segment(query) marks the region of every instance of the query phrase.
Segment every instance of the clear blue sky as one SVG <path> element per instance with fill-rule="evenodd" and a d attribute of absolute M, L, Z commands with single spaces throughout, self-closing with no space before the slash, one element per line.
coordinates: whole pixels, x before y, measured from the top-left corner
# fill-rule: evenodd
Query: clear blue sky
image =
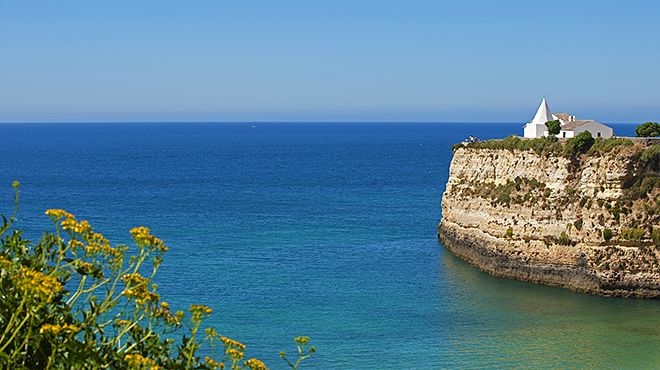
<path fill-rule="evenodd" d="M 121 121 L 144 120 L 264 121 L 518 121 L 530 119 L 542 96 L 547 94 L 551 108 L 606 122 L 633 122 L 660 119 L 660 1 L 351 1 L 157 0 L 79 0 L 0 0 L 0 121 Z"/>

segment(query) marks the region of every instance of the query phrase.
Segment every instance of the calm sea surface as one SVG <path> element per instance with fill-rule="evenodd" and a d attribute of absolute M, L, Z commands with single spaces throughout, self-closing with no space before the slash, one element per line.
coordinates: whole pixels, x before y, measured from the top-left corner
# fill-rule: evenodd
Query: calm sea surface
<path fill-rule="evenodd" d="M 436 239 L 436 226 L 440 218 L 440 204 L 451 156 L 451 145 L 471 134 L 485 139 L 523 132 L 518 124 L 181 124 L 0 124 L 0 207 L 5 215 L 11 211 L 11 180 L 22 181 L 20 224 L 34 240 L 50 225 L 43 210 L 60 207 L 88 220 L 114 242 L 128 242 L 131 226 L 147 225 L 171 246 L 158 279 L 162 296 L 178 309 L 198 302 L 216 308 L 211 320 L 225 334 L 247 343 L 249 354 L 265 360 L 273 368 L 283 368 L 277 352 L 291 348 L 293 335 L 310 335 L 319 352 L 306 368 L 327 369 L 392 369 L 458 367 L 529 367 L 660 368 L 660 300 L 609 299 L 582 295 L 559 289 L 494 278 L 451 256 Z M 634 126 L 614 125 L 618 135 L 632 134 Z"/>

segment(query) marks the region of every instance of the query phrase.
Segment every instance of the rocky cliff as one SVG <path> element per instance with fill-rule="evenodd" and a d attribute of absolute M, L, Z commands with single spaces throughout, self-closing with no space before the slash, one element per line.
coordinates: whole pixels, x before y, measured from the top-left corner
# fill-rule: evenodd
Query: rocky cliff
<path fill-rule="evenodd" d="M 567 288 L 580 292 L 609 296 L 660 297 L 660 181 L 658 175 L 660 145 L 651 142 L 611 139 L 597 142 L 590 149 L 578 154 L 535 148 L 519 140 L 512 146 L 497 144 L 474 144 L 457 146 L 451 164 L 448 182 L 442 200 L 442 218 L 438 228 L 439 238 L 451 252 L 486 272 L 497 276 Z M 562 142 L 553 144 L 561 149 Z"/>

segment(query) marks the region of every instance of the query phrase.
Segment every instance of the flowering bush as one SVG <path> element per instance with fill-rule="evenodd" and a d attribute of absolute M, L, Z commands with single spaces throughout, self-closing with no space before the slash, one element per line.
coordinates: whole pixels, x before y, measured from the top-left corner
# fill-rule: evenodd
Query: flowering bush
<path fill-rule="evenodd" d="M 35 244 L 23 239 L 20 231 L 13 228 L 18 204 L 19 184 L 14 182 L 16 208 L 11 218 L 4 217 L 0 233 L 0 364 L 2 368 L 57 369 L 221 369 L 225 368 L 261 370 L 268 369 L 263 362 L 253 357 L 244 361 L 246 346 L 238 341 L 222 336 L 210 326 L 200 332 L 205 318 L 212 314 L 212 309 L 202 305 L 191 305 L 187 316 L 183 311 L 172 312 L 169 305 L 158 293 L 154 279 L 168 247 L 144 226 L 130 230 L 134 246 L 122 245 L 114 246 L 88 223 L 63 210 L 53 209 L 44 212 L 54 224 L 54 233 L 47 233 Z M 305 348 L 310 338 L 299 336 L 296 340 L 297 362 L 291 362 L 283 355 L 286 364 L 295 369 L 316 350 Z M 200 357 L 199 349 L 207 345 L 210 356 Z"/>

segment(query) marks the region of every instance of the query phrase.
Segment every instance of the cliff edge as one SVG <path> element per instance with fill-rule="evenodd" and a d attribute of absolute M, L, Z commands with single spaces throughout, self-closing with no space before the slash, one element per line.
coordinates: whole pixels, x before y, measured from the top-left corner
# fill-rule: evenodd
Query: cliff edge
<path fill-rule="evenodd" d="M 506 139 L 455 146 L 448 182 L 442 200 L 442 218 L 438 228 L 438 237 L 452 253 L 492 275 L 571 289 L 575 291 L 605 296 L 660 297 L 660 285 L 660 145 L 659 141 L 620 139 L 597 140 L 577 148 L 577 142 L 542 139 L 527 140 L 511 137 Z"/>

